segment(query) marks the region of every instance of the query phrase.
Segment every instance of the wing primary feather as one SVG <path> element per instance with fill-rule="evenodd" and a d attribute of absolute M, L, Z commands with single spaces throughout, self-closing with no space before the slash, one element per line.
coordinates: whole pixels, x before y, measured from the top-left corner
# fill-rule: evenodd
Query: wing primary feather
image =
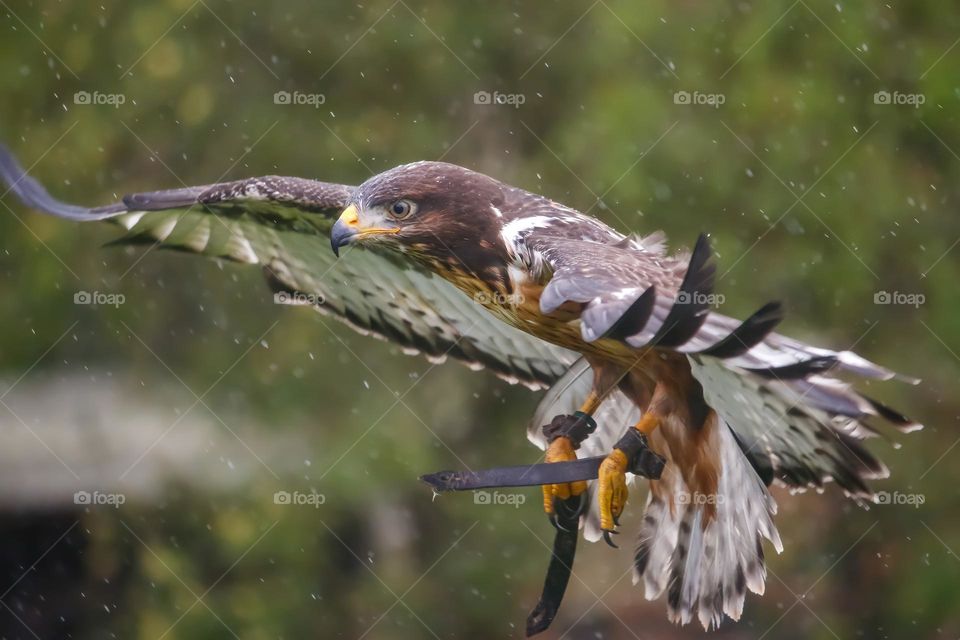
<path fill-rule="evenodd" d="M 740 434 L 739 434 L 731 427 L 730 431 L 742 453 L 746 456 L 751 465 L 765 486 L 769 487 L 774 479 L 774 469 L 769 457 L 765 451 L 758 451 L 754 452 L 753 448 L 747 445 Z"/>
<path fill-rule="evenodd" d="M 735 358 L 742 355 L 761 342 L 783 319 L 783 309 L 780 302 L 774 301 L 766 304 L 744 321 L 733 331 L 720 341 L 708 348 L 698 354 L 721 359 Z"/>
<path fill-rule="evenodd" d="M 602 337 L 622 340 L 641 331 L 651 316 L 656 300 L 656 286 L 650 286 L 636 299 Z"/>
<path fill-rule="evenodd" d="M 768 379 L 782 380 L 804 378 L 811 375 L 828 371 L 838 364 L 837 356 L 821 356 L 793 364 L 781 366 L 764 368 L 748 368 L 747 371 Z"/>
<path fill-rule="evenodd" d="M 27 175 L 16 159 L 6 146 L 0 144 L 0 182 L 7 183 L 8 191 L 15 194 L 27 206 L 57 217 L 79 221 L 102 220 L 120 215 L 128 211 L 123 203 L 116 203 L 109 205 L 91 208 L 69 204 L 52 197 L 44 187 L 35 179 Z"/>
<path fill-rule="evenodd" d="M 680 346 L 692 338 L 703 325 L 707 317 L 709 296 L 713 292 L 716 268 L 710 263 L 711 251 L 708 237 L 704 234 L 700 234 L 691 255 L 688 267 L 678 291 L 676 299 L 664 323 L 649 343 L 658 347 L 669 348 Z"/>
<path fill-rule="evenodd" d="M 890 407 L 879 402 L 869 397 L 860 395 L 877 413 L 880 416 L 889 422 L 900 431 L 906 433 L 922 429 L 923 425 L 898 412 Z"/>

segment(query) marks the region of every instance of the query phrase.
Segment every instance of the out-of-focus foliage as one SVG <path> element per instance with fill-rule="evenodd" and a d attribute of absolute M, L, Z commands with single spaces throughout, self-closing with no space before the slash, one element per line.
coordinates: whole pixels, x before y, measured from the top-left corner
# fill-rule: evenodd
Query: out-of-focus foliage
<path fill-rule="evenodd" d="M 0 5 L 0 135 L 58 195 L 88 204 L 105 203 L 127 192 L 277 172 L 353 183 L 400 162 L 443 157 L 596 214 L 626 232 L 666 231 L 681 246 L 703 231 L 713 234 L 728 311 L 739 315 L 774 297 L 788 303 L 787 332 L 834 347 L 853 347 L 872 359 L 925 379 L 920 387 L 876 383 L 869 391 L 926 423 L 926 431 L 873 445 L 893 470 L 881 489 L 924 496 L 924 504 L 857 508 L 832 491 L 795 498 L 778 492 L 785 555 L 771 558 L 767 595 L 748 599 L 744 620 L 719 632 L 724 638 L 955 637 L 960 633 L 957 491 L 960 217 L 959 16 L 947 2 L 833 3 L 817 2 L 375 3 L 137 1 L 89 3 L 34 0 Z M 459 638 L 517 637 L 539 591 L 551 532 L 532 489 L 521 507 L 478 505 L 467 494 L 433 499 L 416 476 L 440 468 L 493 466 L 537 459 L 522 433 L 537 396 L 451 363 L 435 367 L 303 310 L 275 306 L 257 271 L 170 252 L 99 249 L 116 234 L 106 225 L 76 225 L 34 215 L 6 197 L 0 206 L 0 373 L 7 382 L 119 377 L 144 402 L 162 401 L 173 425 L 186 412 L 203 414 L 218 437 L 198 444 L 201 480 L 174 482 L 124 505 L 43 509 L 25 502 L 4 514 L 4 637 L 118 637 L 302 637 Z M 629 539 L 621 551 L 585 546 L 553 637 L 685 637 L 700 633 L 666 624 L 663 602 L 647 603 L 628 580 Z M 27 439 L 65 485 L 92 491 L 85 468 L 69 472 L 56 461 L 75 444 Z M 323 493 L 320 508 L 274 504 L 277 490 Z M 74 305 L 78 290 L 123 294 L 119 307 Z M 27 409 L 17 418 L 0 404 L 0 425 L 6 433 L 38 426 Z M 153 456 L 152 435 L 120 465 L 135 484 L 139 459 Z M 922 304 L 876 304 L 882 292 L 922 295 Z M 636 526 L 644 496 L 635 490 L 624 528 Z M 206 474 L 238 478 L 231 489 L 204 487 Z M 245 473 L 223 452 L 239 438 Z M 477 105 L 477 91 L 513 104 Z M 17 384 L 2 401 L 12 407 L 23 387 Z M 119 432 L 138 429 L 136 419 L 112 426 Z"/>

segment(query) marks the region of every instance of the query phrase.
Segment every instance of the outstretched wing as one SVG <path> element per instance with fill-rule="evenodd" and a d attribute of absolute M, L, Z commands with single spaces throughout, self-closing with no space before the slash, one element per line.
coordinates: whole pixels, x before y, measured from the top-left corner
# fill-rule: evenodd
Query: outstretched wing
<path fill-rule="evenodd" d="M 115 243 L 146 243 L 261 266 L 278 300 L 311 305 L 362 332 L 394 341 L 406 350 L 419 352 L 436 361 L 450 355 L 477 369 L 486 368 L 508 380 L 537 388 L 551 383 L 575 360 L 575 355 L 515 329 L 479 309 L 474 309 L 451 284 L 393 255 L 354 248 L 349 260 L 336 260 L 329 246 L 329 231 L 338 213 L 349 201 L 354 187 L 298 178 L 269 176 L 203 186 L 128 195 L 119 203 L 90 209 L 55 200 L 37 180 L 27 176 L 10 152 L 0 144 L 0 179 L 25 205 L 62 218 L 79 221 L 108 220 L 122 226 L 128 232 Z"/>

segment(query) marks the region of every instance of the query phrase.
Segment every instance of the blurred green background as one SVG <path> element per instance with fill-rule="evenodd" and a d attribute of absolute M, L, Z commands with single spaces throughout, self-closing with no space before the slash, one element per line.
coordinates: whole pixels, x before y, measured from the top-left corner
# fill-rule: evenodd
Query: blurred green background
<path fill-rule="evenodd" d="M 930 1 L 856 5 L 805 0 L 777 3 L 620 2 L 335 3 L 183 0 L 76 3 L 51 1 L 0 3 L 0 137 L 61 198 L 88 204 L 108 203 L 123 193 L 274 173 L 353 183 L 402 162 L 443 157 L 595 214 L 624 231 L 666 230 L 676 247 L 712 233 L 728 306 L 740 315 L 775 297 L 789 306 L 785 332 L 835 348 L 847 348 L 923 380 L 921 387 L 877 383 L 869 391 L 928 425 L 925 431 L 872 445 L 893 472 L 878 488 L 923 496 L 924 504 L 857 508 L 835 490 L 795 497 L 777 490 L 785 554 L 770 558 L 766 596 L 749 596 L 743 620 L 715 633 L 723 638 L 957 638 L 960 631 L 957 426 L 960 127 L 960 17 L 953 3 Z M 0 206 L 0 451 L 0 626 L 3 638 L 522 638 L 524 618 L 539 594 L 551 532 L 532 489 L 521 507 L 476 505 L 468 494 L 433 499 L 416 476 L 438 469 L 516 464 L 537 459 L 523 432 L 538 396 L 452 362 L 435 367 L 308 311 L 276 306 L 256 270 L 163 251 L 100 249 L 116 230 L 40 217 L 6 197 Z M 583 547 L 562 613 L 545 638 L 687 638 L 703 632 L 666 623 L 664 601 L 647 603 L 629 581 L 630 544 L 617 551 L 593 544 Z M 274 504 L 275 491 L 318 492 L 326 499 L 319 507 Z M 123 294 L 122 306 L 76 306 L 79 290 Z M 125 495 L 121 506 L 74 504 L 77 490 Z M 644 496 L 635 489 L 623 528 L 635 528 Z M 311 104 L 276 104 L 279 91 L 314 97 Z M 880 304 L 883 293 L 910 295 L 920 304 Z M 483 104 L 476 92 L 498 93 L 507 104 Z"/>

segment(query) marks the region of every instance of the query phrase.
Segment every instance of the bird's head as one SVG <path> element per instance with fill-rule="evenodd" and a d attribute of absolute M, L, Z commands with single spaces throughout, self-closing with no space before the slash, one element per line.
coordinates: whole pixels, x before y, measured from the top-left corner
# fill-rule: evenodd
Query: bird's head
<path fill-rule="evenodd" d="M 479 274 L 491 264 L 502 261 L 503 246 L 499 236 L 500 221 L 496 213 L 504 200 L 505 185 L 487 176 L 455 165 L 439 162 L 419 162 L 400 166 L 377 175 L 362 184 L 331 230 L 331 245 L 335 253 L 348 244 L 377 245 L 404 253 L 428 263 L 432 269 L 444 265 Z"/>

